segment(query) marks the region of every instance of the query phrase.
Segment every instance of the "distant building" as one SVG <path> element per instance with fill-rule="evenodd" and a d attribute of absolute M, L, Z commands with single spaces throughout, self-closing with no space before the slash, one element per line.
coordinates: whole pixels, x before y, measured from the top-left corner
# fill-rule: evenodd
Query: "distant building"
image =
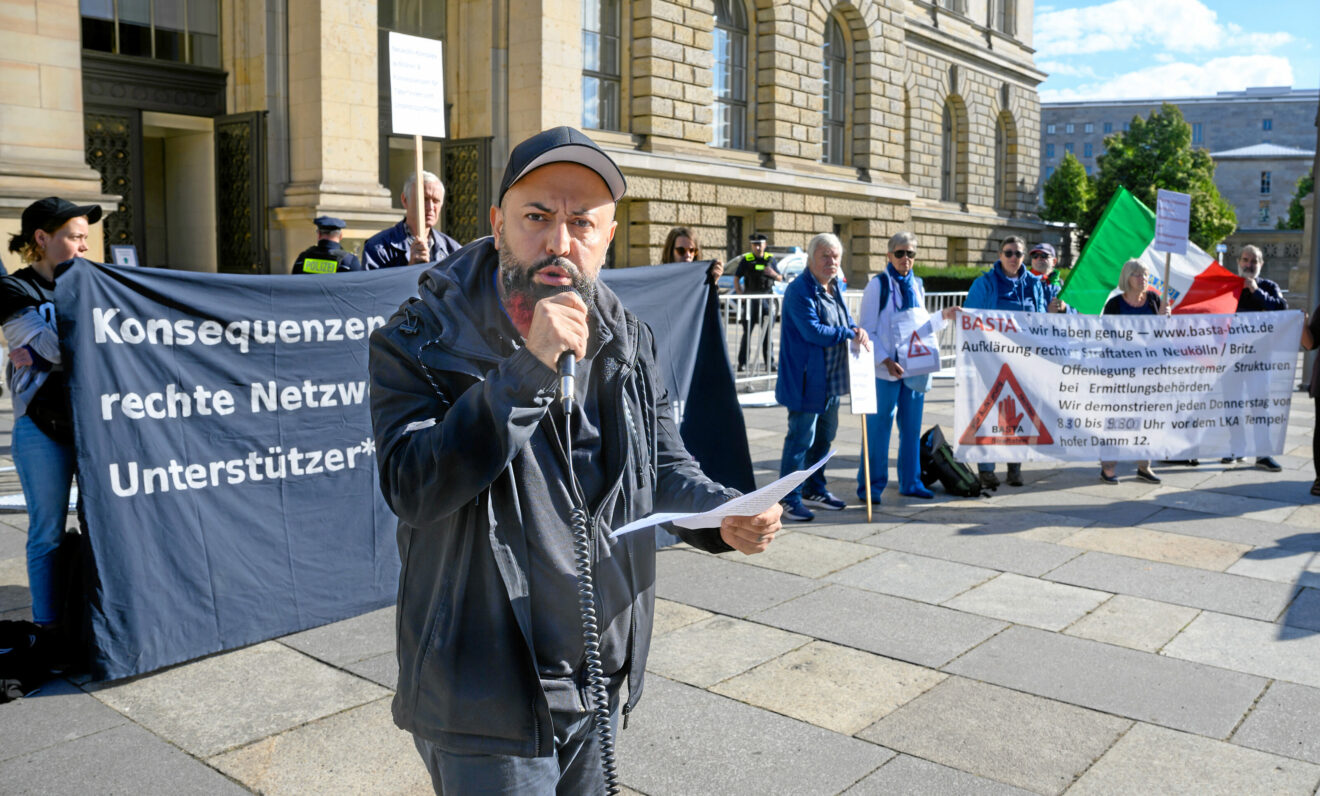
<path fill-rule="evenodd" d="M 1177 105 L 1192 128 L 1192 146 L 1208 150 L 1217 163 L 1216 182 L 1222 195 L 1236 207 L 1239 229 L 1272 228 L 1287 206 L 1299 176 L 1309 170 L 1315 143 L 1315 122 L 1320 89 L 1299 90 L 1288 87 L 1257 87 L 1239 91 L 1228 91 L 1205 97 L 1042 103 L 1041 182 L 1049 178 L 1068 150 L 1074 153 L 1090 175 L 1095 172 L 1098 157 L 1105 152 L 1104 136 L 1126 130 L 1134 116 L 1147 117 L 1165 102 Z"/>

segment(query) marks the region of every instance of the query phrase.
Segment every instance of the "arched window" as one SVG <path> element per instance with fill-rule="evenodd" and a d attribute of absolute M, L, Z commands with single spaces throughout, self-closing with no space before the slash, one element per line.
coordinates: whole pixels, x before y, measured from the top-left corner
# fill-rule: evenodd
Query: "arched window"
<path fill-rule="evenodd" d="M 713 142 L 715 146 L 734 149 L 745 149 L 748 145 L 747 127 L 748 105 L 747 77 L 749 24 L 743 0 L 715 0 L 714 58 L 714 88 L 715 104 L 713 116 L 714 129 Z"/>
<path fill-rule="evenodd" d="M 1008 134 L 1005 121 L 1001 116 L 997 121 L 995 129 L 994 168 L 994 206 L 1000 209 L 1008 209 L 1007 187 L 1006 180 L 1008 168 Z"/>
<path fill-rule="evenodd" d="M 845 164 L 845 143 L 847 76 L 847 41 L 837 21 L 830 17 L 827 23 L 823 52 L 823 114 L 822 137 L 822 162 L 840 165 Z"/>
<path fill-rule="evenodd" d="M 582 124 L 584 128 L 611 130 L 620 130 L 621 56 L 620 38 L 621 22 L 621 0 L 583 0 L 583 65 L 582 88 L 583 101 Z"/>
<path fill-rule="evenodd" d="M 957 116 L 951 104 L 946 101 L 943 111 L 940 197 L 941 201 L 956 201 L 957 187 L 957 164 L 958 156 L 957 145 L 958 141 Z"/>

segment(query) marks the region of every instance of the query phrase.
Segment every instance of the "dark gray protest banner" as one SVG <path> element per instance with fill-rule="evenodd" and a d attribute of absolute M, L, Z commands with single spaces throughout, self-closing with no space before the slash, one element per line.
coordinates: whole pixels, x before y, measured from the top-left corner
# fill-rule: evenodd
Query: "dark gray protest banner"
<path fill-rule="evenodd" d="M 80 487 L 95 571 L 88 589 L 93 671 L 98 678 L 120 678 L 352 616 L 394 601 L 399 568 L 394 519 L 379 492 L 367 390 L 367 339 L 415 289 L 422 266 L 314 278 L 202 274 L 109 266 L 80 260 L 58 280 L 57 307 L 75 417 Z"/>

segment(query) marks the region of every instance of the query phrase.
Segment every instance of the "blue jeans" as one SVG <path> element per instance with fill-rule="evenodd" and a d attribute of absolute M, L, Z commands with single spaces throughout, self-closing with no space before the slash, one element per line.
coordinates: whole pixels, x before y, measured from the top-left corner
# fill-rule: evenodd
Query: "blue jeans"
<path fill-rule="evenodd" d="M 895 416 L 899 425 L 898 481 L 901 493 L 913 493 L 920 485 L 920 446 L 921 428 L 925 394 L 911 389 L 901 380 L 892 381 L 876 378 L 877 413 L 866 417 L 872 500 L 877 500 L 888 484 L 889 447 Z M 863 465 L 858 465 L 858 495 L 865 494 L 865 470 Z"/>
<path fill-rule="evenodd" d="M 39 624 L 58 623 L 61 599 L 56 568 L 56 555 L 65 529 L 71 484 L 75 468 L 75 451 L 73 447 L 53 440 L 40 430 L 27 415 L 14 421 L 12 436 L 12 452 L 27 507 L 29 522 L 26 550 L 29 587 L 31 593 L 33 621 Z"/>
<path fill-rule="evenodd" d="M 431 775 L 435 794 L 501 794 L 537 796 L 553 796 L 557 794 L 598 794 L 606 792 L 598 737 L 592 713 L 551 712 L 555 742 L 553 755 L 533 758 L 504 755 L 453 752 L 442 749 L 414 734 L 414 741 Z M 617 747 L 617 703 L 611 718 Z"/>
<path fill-rule="evenodd" d="M 788 426 L 781 459 L 780 477 L 815 463 L 828 452 L 837 430 L 838 422 L 839 396 L 832 396 L 827 401 L 825 412 L 819 413 L 788 411 Z M 791 502 L 800 501 L 803 493 L 817 495 L 828 491 L 823 467 L 811 475 L 804 484 L 794 489 L 784 500 Z"/>

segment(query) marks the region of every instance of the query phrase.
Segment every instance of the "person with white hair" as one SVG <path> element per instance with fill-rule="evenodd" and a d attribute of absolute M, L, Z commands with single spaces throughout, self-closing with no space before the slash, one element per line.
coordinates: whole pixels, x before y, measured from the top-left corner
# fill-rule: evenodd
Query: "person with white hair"
<path fill-rule="evenodd" d="M 440 261 L 461 247 L 457 241 L 436 229 L 445 196 L 445 188 L 436 174 L 423 171 L 423 207 L 420 214 L 414 209 L 416 174 L 412 172 L 403 185 L 401 197 L 406 217 L 395 225 L 369 238 L 364 245 L 362 256 L 364 270 L 393 267 Z M 419 227 L 423 227 L 430 232 L 423 238 L 418 232 Z"/>
<path fill-rule="evenodd" d="M 1122 292 L 1108 300 L 1101 314 L 1108 315 L 1170 315 L 1171 306 L 1163 304 L 1159 293 L 1149 288 L 1150 275 L 1146 265 L 1137 259 L 1129 259 L 1122 268 L 1118 287 Z M 1137 477 L 1145 482 L 1157 484 L 1162 480 L 1153 471 L 1148 460 L 1137 461 Z M 1116 461 L 1102 461 L 1100 479 L 1107 484 L 1117 484 Z"/>
<path fill-rule="evenodd" d="M 870 351 L 868 333 L 852 319 L 839 286 L 842 244 L 836 235 L 825 233 L 813 237 L 807 247 L 808 267 L 802 275 L 790 283 L 784 293 L 776 400 L 788 409 L 788 427 L 781 457 L 781 477 L 815 463 L 827 453 L 837 430 L 840 397 L 849 391 L 848 344 L 852 340 Z M 847 505 L 828 491 L 824 472 L 821 468 L 784 498 L 784 515 L 795 521 L 811 521 L 815 514 L 803 502 L 828 510 L 843 510 Z"/>
<path fill-rule="evenodd" d="M 1253 245 L 1246 245 L 1239 256 L 1238 271 L 1243 280 L 1243 286 L 1236 313 L 1287 310 L 1287 304 L 1277 283 L 1260 276 L 1265 260 L 1261 249 Z M 1280 472 L 1283 468 L 1269 455 L 1256 458 L 1256 468 L 1272 472 Z M 1221 459 L 1222 464 L 1231 464 L 1242 459 L 1230 455 Z"/>

